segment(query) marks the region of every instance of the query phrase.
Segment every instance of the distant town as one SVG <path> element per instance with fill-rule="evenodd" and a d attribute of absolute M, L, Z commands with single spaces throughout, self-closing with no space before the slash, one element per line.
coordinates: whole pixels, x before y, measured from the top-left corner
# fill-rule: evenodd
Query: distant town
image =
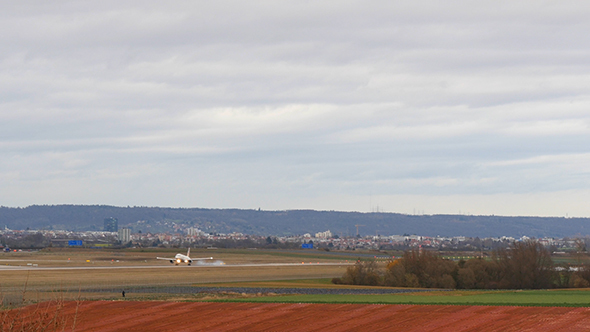
<path fill-rule="evenodd" d="M 372 212 L 368 213 L 333 211 L 295 210 L 268 211 L 257 209 L 166 208 L 162 207 L 122 207 L 99 205 L 35 205 L 22 208 L 0 207 L 0 227 L 16 230 L 64 230 L 80 232 L 85 231 L 113 231 L 105 226 L 105 220 L 117 220 L 117 229 L 128 228 L 132 234 L 154 234 L 159 233 L 178 234 L 187 234 L 189 228 L 196 228 L 207 234 L 225 234 L 240 233 L 244 234 L 286 237 L 302 235 L 306 233 L 313 234 L 329 230 L 340 238 L 371 235 L 415 234 L 430 237 L 453 237 L 458 235 L 483 238 L 489 237 L 500 238 L 504 236 L 518 238 L 525 236 L 533 238 L 549 238 L 582 237 L 590 234 L 590 218 L 548 217 L 452 215 L 411 215 L 389 212 Z"/>
<path fill-rule="evenodd" d="M 0 231 L 0 241 L 3 248 L 18 249 L 30 249 L 52 247 L 118 248 L 179 247 L 228 248 L 298 248 L 328 250 L 405 250 L 418 247 L 450 251 L 454 250 L 467 251 L 487 251 L 508 246 L 515 241 L 532 240 L 525 236 L 518 238 L 504 236 L 483 238 L 459 236 L 448 237 L 440 236 L 424 236 L 417 234 L 389 235 L 366 235 L 340 236 L 328 230 L 321 232 L 290 236 L 276 236 L 250 235 L 237 232 L 229 233 L 208 233 L 194 227 L 179 228 L 173 233 L 168 232 L 156 233 L 138 231 L 134 232 L 128 227 L 118 227 L 116 218 L 107 218 L 104 222 L 104 231 L 30 230 L 13 230 L 6 228 Z M 554 252 L 578 250 L 585 246 L 586 238 L 567 237 L 563 238 L 551 238 L 546 237 L 534 239 Z"/>

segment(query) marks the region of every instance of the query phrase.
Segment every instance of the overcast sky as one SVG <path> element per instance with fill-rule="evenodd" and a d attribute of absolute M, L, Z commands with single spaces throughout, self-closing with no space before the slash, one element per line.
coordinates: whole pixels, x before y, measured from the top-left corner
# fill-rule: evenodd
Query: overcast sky
<path fill-rule="evenodd" d="M 385 212 L 562 216 L 590 216 L 590 4 L 576 1 L 159 1 L 1 1 L 0 12 L 0 205 L 22 207 L 34 204 L 94 204 L 218 208 L 306 209 Z"/>

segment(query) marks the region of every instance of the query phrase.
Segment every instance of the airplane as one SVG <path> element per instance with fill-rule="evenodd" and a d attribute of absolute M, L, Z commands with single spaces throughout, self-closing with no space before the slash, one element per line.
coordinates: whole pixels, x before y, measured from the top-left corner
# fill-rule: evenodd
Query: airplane
<path fill-rule="evenodd" d="M 190 258 L 190 249 L 189 247 L 186 255 L 180 254 L 181 253 L 176 254 L 174 258 L 169 258 L 157 257 L 157 259 L 165 260 L 169 260 L 172 264 L 178 265 L 181 263 L 187 263 L 189 266 L 194 261 L 202 260 L 213 259 L 213 257 L 199 258 Z"/>

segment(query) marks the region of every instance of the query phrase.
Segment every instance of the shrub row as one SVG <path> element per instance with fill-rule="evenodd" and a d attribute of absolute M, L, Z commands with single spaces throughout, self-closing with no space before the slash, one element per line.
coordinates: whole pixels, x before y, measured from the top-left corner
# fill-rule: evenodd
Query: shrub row
<path fill-rule="evenodd" d="M 491 259 L 476 258 L 457 262 L 443 258 L 435 252 L 415 250 L 406 251 L 401 259 L 389 262 L 384 269 L 379 267 L 376 262 L 372 261 L 357 262 L 354 266 L 348 268 L 343 277 L 333 279 L 333 283 L 338 283 L 356 285 L 378 285 L 398 287 L 409 287 L 459 289 L 546 289 L 550 288 L 585 287 L 590 286 L 590 269 L 581 267 L 576 270 L 555 266 L 547 249 L 537 242 L 531 241 L 514 243 L 508 248 L 493 251 Z"/>

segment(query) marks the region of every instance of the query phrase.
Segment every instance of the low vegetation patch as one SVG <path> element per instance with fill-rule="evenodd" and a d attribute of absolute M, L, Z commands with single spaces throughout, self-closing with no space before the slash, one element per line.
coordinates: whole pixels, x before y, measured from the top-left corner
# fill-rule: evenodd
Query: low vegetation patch
<path fill-rule="evenodd" d="M 319 278 L 317 279 L 305 279 L 283 280 L 257 281 L 240 282 L 218 283 L 204 283 L 194 284 L 195 286 L 208 287 L 251 287 L 258 288 L 256 287 L 271 288 L 325 288 L 329 289 L 346 287 L 347 288 L 375 288 L 364 285 L 356 285 L 352 286 L 348 285 L 339 285 L 333 284 L 332 279 L 328 278 Z"/>

